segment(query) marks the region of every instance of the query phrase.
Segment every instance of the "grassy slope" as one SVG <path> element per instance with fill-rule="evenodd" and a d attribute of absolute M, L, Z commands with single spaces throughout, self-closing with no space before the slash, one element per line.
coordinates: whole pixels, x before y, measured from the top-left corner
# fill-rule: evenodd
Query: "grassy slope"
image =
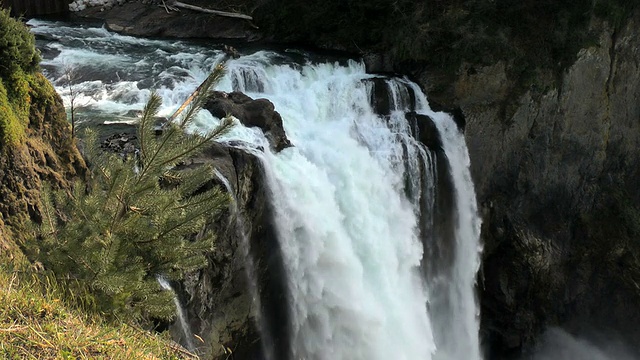
<path fill-rule="evenodd" d="M 161 359 L 190 359 L 197 358 L 172 345 L 167 339 L 124 324 L 120 325 L 107 324 L 98 318 L 89 316 L 67 306 L 61 301 L 56 284 L 44 276 L 36 276 L 30 270 L 25 273 L 12 271 L 0 264 L 0 332 L 0 358 L 5 359 Z"/>
<path fill-rule="evenodd" d="M 74 304 L 77 297 L 41 273 L 34 271 L 18 246 L 19 241 L 24 241 L 22 224 L 35 214 L 39 204 L 39 191 L 43 181 L 50 181 L 55 188 L 67 188 L 69 179 L 82 176 L 85 170 L 84 163 L 74 144 L 61 100 L 51 85 L 37 69 L 38 58 L 33 37 L 22 23 L 10 18 L 6 11 L 0 9 L 0 359 L 167 359 L 196 358 L 162 337 L 124 324 L 107 323 L 97 315 L 92 315 L 64 304 L 63 298 Z"/>

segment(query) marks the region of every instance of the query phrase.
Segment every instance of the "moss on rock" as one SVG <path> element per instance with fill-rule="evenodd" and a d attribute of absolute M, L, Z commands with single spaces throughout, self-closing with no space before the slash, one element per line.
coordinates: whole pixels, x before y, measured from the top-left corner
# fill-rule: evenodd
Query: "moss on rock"
<path fill-rule="evenodd" d="M 15 247 L 14 241 L 19 241 L 20 225 L 29 218 L 37 218 L 39 213 L 40 189 L 43 180 L 50 181 L 55 188 L 66 188 L 74 178 L 85 175 L 86 167 L 84 161 L 74 143 L 61 99 L 47 79 L 38 70 L 39 54 L 35 47 L 34 37 L 23 23 L 10 17 L 7 10 L 0 10 L 0 200 L 0 220 L 1 248 L 9 249 Z"/>
<path fill-rule="evenodd" d="M 0 150 L 9 145 L 18 143 L 24 137 L 24 129 L 18 115 L 17 115 L 11 102 L 9 101 L 7 91 L 1 79 L 0 80 Z"/>

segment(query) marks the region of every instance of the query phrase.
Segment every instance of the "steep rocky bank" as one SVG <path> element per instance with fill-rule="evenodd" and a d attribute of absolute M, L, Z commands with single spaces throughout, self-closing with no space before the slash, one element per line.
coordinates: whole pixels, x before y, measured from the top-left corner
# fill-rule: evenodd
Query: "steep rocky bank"
<path fill-rule="evenodd" d="M 547 326 L 558 325 L 571 329 L 587 325 L 624 333 L 628 339 L 637 341 L 640 337 L 636 324 L 640 318 L 639 300 L 640 264 L 636 257 L 640 232 L 640 195 L 635 187 L 639 180 L 638 154 L 640 107 L 636 100 L 640 94 L 637 59 L 639 11 L 635 11 L 623 24 L 592 18 L 588 26 L 594 40 L 580 44 L 585 48 L 566 55 L 566 59 L 577 59 L 563 68 L 540 67 L 528 70 L 534 77 L 513 76 L 519 72 L 512 61 L 490 59 L 462 61 L 454 70 L 430 66 L 428 61 L 395 61 L 392 55 L 381 53 L 368 56 L 372 70 L 410 72 L 430 93 L 430 98 L 448 108 L 459 108 L 466 119 L 465 133 L 472 161 L 472 171 L 483 219 L 484 258 L 479 281 L 483 338 L 491 358 L 515 356 L 530 347 Z M 127 18 L 119 12 L 105 12 L 100 15 L 114 25 L 111 29 L 137 35 L 160 36 L 193 36 L 187 19 L 200 14 L 165 15 L 182 18 L 182 25 L 176 23 L 168 30 L 143 29 L 141 18 Z M 348 48 L 352 45 L 325 42 L 319 45 Z M 200 32 L 202 36 L 220 39 L 226 37 Z M 230 27 L 237 30 L 239 22 Z"/>
<path fill-rule="evenodd" d="M 227 220 L 210 226 L 219 234 L 216 250 L 208 255 L 209 263 L 208 267 L 189 276 L 182 287 L 192 330 L 203 338 L 202 352 L 216 359 L 226 359 L 232 352 L 237 359 L 260 358 L 263 350 L 268 348 L 279 359 L 286 359 L 288 350 L 288 328 L 287 289 L 283 265 L 273 222 L 273 216 L 269 199 L 270 195 L 261 163 L 257 158 L 243 151 L 215 144 L 203 156 L 202 161 L 212 163 L 229 182 L 237 203 L 236 210 L 231 206 Z M 267 339 L 259 335 L 262 326 L 271 337 Z M 260 302 L 253 300 L 259 295 Z M 222 181 L 217 184 L 224 187 Z"/>
<path fill-rule="evenodd" d="M 73 181 L 83 177 L 86 171 L 86 166 L 71 137 L 70 127 L 60 98 L 47 80 L 39 73 L 37 88 L 32 88 L 29 118 L 29 124 L 25 129 L 25 138 L 19 143 L 3 147 L 0 151 L 0 228 L 0 253 L 12 257 L 19 252 L 15 242 L 22 240 L 21 227 L 27 220 L 39 220 L 40 191 L 45 181 L 57 188 L 70 188 Z"/>
<path fill-rule="evenodd" d="M 23 25 L 9 17 L 8 11 L 0 10 L 0 42 L 5 45 L 0 47 L 0 255 L 15 261 L 14 257 L 22 257 L 17 245 L 24 239 L 22 227 L 29 220 L 39 220 L 40 189 L 45 181 L 58 188 L 69 188 L 72 181 L 83 176 L 86 170 L 85 164 L 76 147 L 61 99 L 47 79 L 40 73 L 38 67 L 39 57 L 34 45 L 33 37 Z"/>

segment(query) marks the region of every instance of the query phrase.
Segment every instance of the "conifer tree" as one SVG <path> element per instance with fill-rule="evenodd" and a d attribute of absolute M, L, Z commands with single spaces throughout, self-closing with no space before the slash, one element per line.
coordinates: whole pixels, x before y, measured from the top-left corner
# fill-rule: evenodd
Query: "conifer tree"
<path fill-rule="evenodd" d="M 155 277 L 162 276 L 171 280 L 183 279 L 185 273 L 204 267 L 206 263 L 205 252 L 212 249 L 214 234 L 202 231 L 206 222 L 227 206 L 228 196 L 218 188 L 210 185 L 214 170 L 209 166 L 187 166 L 188 161 L 231 127 L 231 120 L 227 116 L 216 129 L 204 134 L 193 134 L 185 131 L 206 100 L 210 88 L 223 76 L 224 68 L 219 64 L 203 84 L 191 103 L 177 119 L 166 124 L 160 136 L 156 134 L 155 117 L 161 105 L 161 98 L 153 93 L 144 109 L 138 128 L 139 150 L 136 157 L 125 158 L 99 150 L 95 145 L 95 133 L 87 133 L 87 157 L 92 165 L 91 179 L 88 184 L 77 182 L 72 193 L 45 191 L 42 201 L 42 223 L 39 227 L 38 260 L 59 277 L 67 278 L 86 289 L 93 297 L 98 311 L 132 318 L 142 323 L 152 318 L 169 319 L 175 314 L 170 294 L 161 289 Z"/>

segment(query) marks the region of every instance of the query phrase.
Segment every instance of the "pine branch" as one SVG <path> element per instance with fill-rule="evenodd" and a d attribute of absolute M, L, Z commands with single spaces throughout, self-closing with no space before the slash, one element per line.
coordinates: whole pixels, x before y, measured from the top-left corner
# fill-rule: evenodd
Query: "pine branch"
<path fill-rule="evenodd" d="M 161 240 L 167 235 L 173 231 L 190 222 L 194 220 L 207 214 L 208 210 L 209 209 L 205 209 L 192 215 L 188 216 L 182 221 L 175 224 L 168 229 L 162 232 L 155 238 L 148 240 L 138 241 L 137 244 L 144 244 L 152 242 Z"/>
<path fill-rule="evenodd" d="M 125 198 L 125 191 L 127 190 L 126 186 L 127 184 L 126 179 L 124 183 L 121 187 L 120 195 L 116 195 L 116 199 L 117 199 L 119 203 L 118 210 L 114 213 L 110 228 L 110 232 L 113 233 L 115 230 L 116 225 L 122 218 L 126 213 L 127 204 Z"/>
<path fill-rule="evenodd" d="M 50 194 L 51 190 L 49 186 L 44 186 L 42 193 L 42 197 L 41 201 L 43 210 L 44 218 L 49 227 L 48 232 L 47 230 L 47 235 L 54 235 L 56 232 L 55 217 L 53 213 L 54 212 L 53 207 L 51 201 Z"/>
<path fill-rule="evenodd" d="M 223 64 L 218 64 L 212 72 L 185 102 L 171 118 L 173 120 L 184 109 L 186 105 L 190 103 L 192 104 L 185 115 L 184 115 L 179 123 L 182 130 L 184 130 L 186 126 L 197 112 L 202 109 L 202 107 L 209 96 L 209 92 L 212 87 L 222 79 L 225 73 L 225 68 Z"/>
<path fill-rule="evenodd" d="M 191 94 L 190 98 L 192 98 L 191 105 L 182 119 L 178 128 L 172 127 L 167 131 L 163 132 L 162 140 L 149 161 L 145 165 L 140 176 L 141 180 L 148 172 L 146 169 L 151 167 L 153 162 L 164 149 L 169 139 L 173 138 L 177 131 L 184 131 L 187 124 L 193 120 L 193 116 L 200 110 L 205 100 L 208 98 L 211 87 L 223 77 L 225 69 L 222 64 L 218 64 L 213 71 L 197 89 L 194 93 L 195 97 Z M 165 160 L 160 166 L 168 164 Z M 178 112 L 182 112 L 182 106 L 178 111 Z M 175 118 L 176 114 L 174 114 L 171 119 Z M 145 111 L 148 110 L 145 106 Z"/>
<path fill-rule="evenodd" d="M 140 142 L 139 140 L 141 154 L 144 156 L 146 154 L 147 148 L 146 150 L 147 141 L 150 141 L 149 137 L 152 136 L 147 129 L 151 128 L 153 127 L 149 123 L 153 121 L 158 112 L 160 107 L 162 104 L 162 100 L 160 96 L 155 92 L 153 92 L 143 110 L 143 115 L 140 121 L 139 128 L 138 132 L 140 137 Z"/>
<path fill-rule="evenodd" d="M 194 152 L 198 149 L 202 147 L 209 142 L 225 133 L 230 129 L 233 123 L 230 117 L 225 117 L 222 124 L 221 124 L 213 131 L 205 137 L 202 137 L 199 142 L 176 155 L 170 158 L 162 163 L 163 166 L 170 165 L 182 158 Z"/>

